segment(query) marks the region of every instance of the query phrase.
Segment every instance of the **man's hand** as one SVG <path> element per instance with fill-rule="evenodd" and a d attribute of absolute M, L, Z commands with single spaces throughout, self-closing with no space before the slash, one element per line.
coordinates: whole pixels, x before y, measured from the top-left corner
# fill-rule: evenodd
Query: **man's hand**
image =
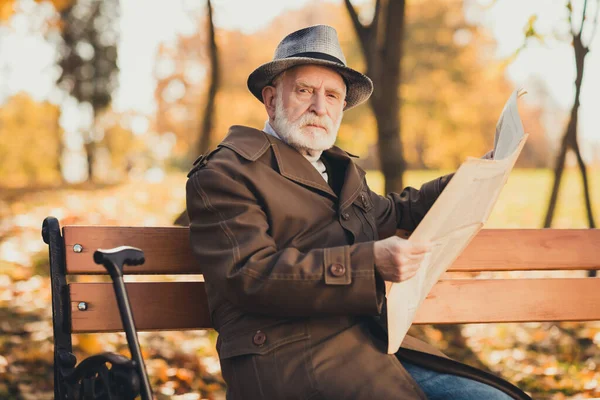
<path fill-rule="evenodd" d="M 418 270 L 423 259 L 426 253 L 431 250 L 431 243 L 413 243 L 395 236 L 392 236 L 386 239 L 374 242 L 374 250 L 375 266 L 382 278 L 386 281 L 395 282 L 399 282 L 407 280 L 414 276 Z"/>

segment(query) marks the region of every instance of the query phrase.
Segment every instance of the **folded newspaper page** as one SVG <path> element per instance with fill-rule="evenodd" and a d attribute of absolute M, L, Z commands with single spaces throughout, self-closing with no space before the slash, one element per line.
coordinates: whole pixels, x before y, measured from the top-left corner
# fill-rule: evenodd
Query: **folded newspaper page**
<path fill-rule="evenodd" d="M 496 126 L 494 146 L 494 160 L 500 160 L 508 158 L 517 148 L 524 135 L 524 131 L 522 122 L 519 116 L 517 104 L 518 92 L 514 91 L 505 105 Z"/>
<path fill-rule="evenodd" d="M 487 220 L 527 139 L 517 108 L 517 92 L 515 91 L 508 100 L 499 119 L 496 130 L 494 160 L 468 158 L 459 168 L 449 183 L 408 240 L 413 241 L 431 241 L 433 250 L 426 255 L 417 274 L 407 281 L 396 283 L 386 282 L 388 343 L 388 353 L 393 354 L 398 350 L 411 324 L 418 309 L 442 274 L 449 268 L 479 231 Z"/>

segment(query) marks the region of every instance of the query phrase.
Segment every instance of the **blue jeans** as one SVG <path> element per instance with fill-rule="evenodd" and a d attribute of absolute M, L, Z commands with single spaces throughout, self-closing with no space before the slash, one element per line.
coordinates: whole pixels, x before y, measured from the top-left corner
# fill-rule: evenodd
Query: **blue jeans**
<path fill-rule="evenodd" d="M 402 364 L 426 395 L 429 400 L 510 400 L 511 397 L 497 389 L 480 382 L 475 381 L 470 379 L 449 374 L 445 374 L 430 370 L 405 361 L 401 361 Z"/>

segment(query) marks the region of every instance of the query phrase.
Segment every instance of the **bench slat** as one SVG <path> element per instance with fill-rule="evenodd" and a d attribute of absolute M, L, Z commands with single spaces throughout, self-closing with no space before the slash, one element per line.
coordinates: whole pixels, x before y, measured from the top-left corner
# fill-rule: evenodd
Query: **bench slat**
<path fill-rule="evenodd" d="M 451 267 L 450 271 L 489 271 L 532 270 L 600 270 L 600 229 L 482 229 Z"/>
<path fill-rule="evenodd" d="M 134 283 L 125 283 L 133 311 L 136 328 L 141 331 L 152 330 L 172 330 L 203 329 L 211 327 L 206 295 L 203 282 L 139 282 Z M 69 285 L 71 305 L 72 332 L 98 332 L 121 331 L 122 325 L 112 283 L 73 283 Z M 88 306 L 87 310 L 81 312 L 78 308 L 79 302 L 86 302 Z"/>
<path fill-rule="evenodd" d="M 600 309 L 599 304 L 600 278 L 559 278 L 549 279 L 448 280 L 438 282 L 417 314 L 415 324 L 440 323 L 466 323 L 600 320 Z M 136 326 L 140 331 L 157 330 L 203 329 L 211 327 L 203 282 L 136 283 L 127 283 L 127 288 L 134 312 Z M 70 288 L 73 333 L 118 331 L 122 329 L 112 285 L 107 283 L 71 283 Z M 87 311 L 79 311 L 77 305 L 81 300 L 88 303 Z"/>
<path fill-rule="evenodd" d="M 418 312 L 416 318 L 417 323 L 437 323 L 441 324 L 460 323 L 528 322 L 559 321 L 585 321 L 600 320 L 600 278 L 537 278 L 535 279 L 500 279 L 482 280 L 474 279 L 441 281 L 435 286 Z"/>
<path fill-rule="evenodd" d="M 104 267 L 93 263 L 93 252 L 98 249 L 108 249 L 124 245 L 138 247 L 144 251 L 145 262 L 142 266 L 125 267 L 124 272 L 128 274 L 200 274 L 199 267 L 192 254 L 189 243 L 189 229 L 185 227 L 132 227 L 64 226 L 63 231 L 65 245 L 67 274 L 106 274 Z M 76 254 L 73 250 L 74 244 L 80 244 L 83 248 L 82 252 Z"/>
<path fill-rule="evenodd" d="M 484 229 L 475 238 L 450 269 L 450 271 L 499 271 L 522 270 L 589 270 L 600 269 L 600 229 Z M 131 274 L 201 274 L 200 266 L 193 256 L 189 246 L 188 227 L 125 227 L 65 226 L 63 232 L 66 248 L 67 274 L 106 274 L 104 268 L 93 263 L 92 254 L 98 248 L 106 249 L 126 245 L 142 248 L 145 254 L 146 262 L 143 266 L 126 267 L 125 272 Z M 72 252 L 75 243 L 83 245 L 83 251 L 79 253 Z"/>

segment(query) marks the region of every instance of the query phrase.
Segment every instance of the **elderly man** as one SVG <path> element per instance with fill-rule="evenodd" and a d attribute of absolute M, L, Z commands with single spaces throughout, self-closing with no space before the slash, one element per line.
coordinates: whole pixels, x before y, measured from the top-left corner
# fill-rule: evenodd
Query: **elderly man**
<path fill-rule="evenodd" d="M 377 195 L 368 188 L 364 171 L 353 162 L 353 156 L 334 146 L 344 111 L 367 101 L 373 89 L 371 79 L 347 66 L 334 29 L 323 25 L 306 28 L 288 35 L 277 47 L 274 60 L 257 68 L 248 78 L 249 91 L 264 104 L 268 119 L 263 130 L 234 125 L 218 148 L 196 160 L 186 187 L 191 246 L 203 270 L 214 328 L 219 332 L 217 346 L 229 399 L 529 399 L 520 389 L 496 377 L 449 359 L 425 343 L 408 336 L 396 356 L 386 354 L 386 332 L 379 323 L 385 300 L 385 280 L 397 282 L 412 278 L 429 247 L 429 243 L 413 244 L 394 235 L 397 229 L 413 230 L 442 191 L 450 177 L 443 177 L 424 184 L 420 190 L 406 188 L 401 194 Z"/>

